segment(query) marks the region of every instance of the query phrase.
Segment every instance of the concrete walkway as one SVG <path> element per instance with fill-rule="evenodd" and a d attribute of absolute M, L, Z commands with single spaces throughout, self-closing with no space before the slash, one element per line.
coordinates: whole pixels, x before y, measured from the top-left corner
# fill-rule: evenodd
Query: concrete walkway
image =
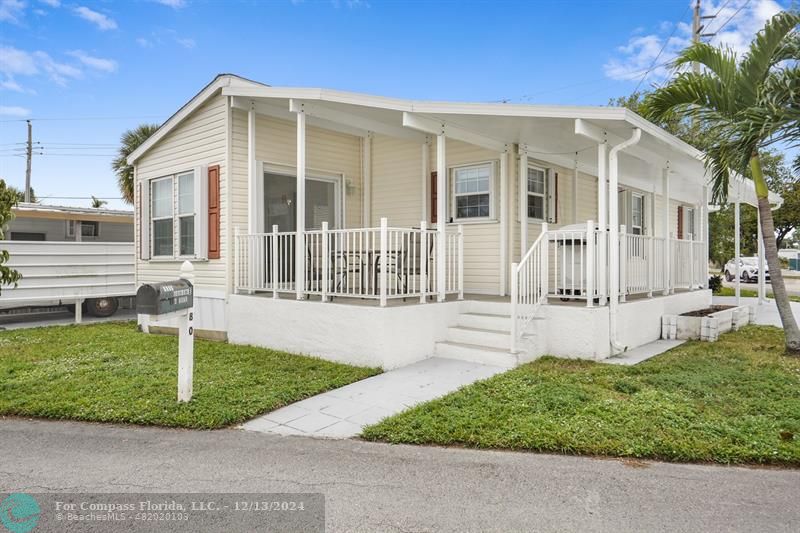
<path fill-rule="evenodd" d="M 617 356 L 602 360 L 601 363 L 628 366 L 634 365 L 661 354 L 686 342 L 683 340 L 668 340 L 660 339 L 652 342 L 627 351 Z"/>
<path fill-rule="evenodd" d="M 759 325 L 769 325 L 778 327 L 782 327 L 782 325 L 776 304 L 771 298 L 761 305 L 758 305 L 757 298 L 751 297 L 744 297 L 740 299 L 742 305 L 748 305 L 756 309 L 756 314 L 755 323 Z M 731 296 L 713 296 L 713 304 L 732 305 L 736 305 L 736 298 Z M 800 303 L 795 302 L 791 302 L 791 305 L 795 321 L 800 320 Z"/>
<path fill-rule="evenodd" d="M 361 433 L 362 428 L 417 404 L 437 398 L 464 386 L 507 370 L 499 367 L 441 358 L 430 358 L 417 363 L 384 373 L 295 403 L 252 420 L 241 426 L 245 430 L 284 435 L 299 435 L 330 438 L 349 438 Z"/>

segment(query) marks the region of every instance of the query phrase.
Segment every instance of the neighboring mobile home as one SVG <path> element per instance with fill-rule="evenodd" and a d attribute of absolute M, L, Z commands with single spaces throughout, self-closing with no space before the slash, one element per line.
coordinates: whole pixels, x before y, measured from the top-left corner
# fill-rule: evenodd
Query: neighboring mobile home
<path fill-rule="evenodd" d="M 707 184 L 700 152 L 626 109 L 413 101 L 320 89 L 272 87 L 231 75 L 220 75 L 171 117 L 129 158 L 136 175 L 137 284 L 173 279 L 186 258 L 194 264 L 197 327 L 227 336 L 228 340 L 314 354 L 325 358 L 391 368 L 434 355 L 511 366 L 544 353 L 598 359 L 660 338 L 661 316 L 709 306 L 707 283 Z"/>
<path fill-rule="evenodd" d="M 6 239 L 16 241 L 50 241 L 133 242 L 134 238 L 133 220 L 134 216 L 132 211 L 64 206 L 47 205 L 35 203 L 21 203 L 11 209 L 14 216 L 5 231 Z"/>

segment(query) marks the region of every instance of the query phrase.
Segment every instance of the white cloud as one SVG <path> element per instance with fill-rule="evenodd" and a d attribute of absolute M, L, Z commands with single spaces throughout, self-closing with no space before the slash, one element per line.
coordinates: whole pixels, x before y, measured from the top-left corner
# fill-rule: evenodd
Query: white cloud
<path fill-rule="evenodd" d="M 74 8 L 75 14 L 84 19 L 96 25 L 100 30 L 104 31 L 118 28 L 115 20 L 102 13 L 96 11 L 84 6 L 79 6 Z"/>
<path fill-rule="evenodd" d="M 0 72 L 9 77 L 16 75 L 33 75 L 38 73 L 35 57 L 28 52 L 9 46 L 0 46 Z"/>
<path fill-rule="evenodd" d="M 136 42 L 140 47 L 145 48 L 151 48 L 153 47 L 153 43 L 149 40 L 143 37 L 141 37 L 136 39 Z"/>
<path fill-rule="evenodd" d="M 673 24 L 665 21 L 658 24 L 657 30 L 651 34 L 634 33 L 627 43 L 617 48 L 615 57 L 610 58 L 603 66 L 606 77 L 617 80 L 641 80 L 644 76 L 644 82 L 657 83 L 669 77 L 671 73 L 666 63 L 674 59 L 680 51 L 691 43 L 691 25 L 681 21 L 676 28 Z M 740 55 L 744 53 L 753 37 L 772 16 L 783 9 L 775 0 L 729 0 L 711 0 L 702 4 L 702 15 L 717 15 L 715 19 L 706 20 L 703 33 L 717 33 L 708 40 L 711 44 L 729 46 Z"/>
<path fill-rule="evenodd" d="M 177 37 L 176 36 L 175 41 L 182 46 L 187 49 L 191 49 L 195 47 L 196 43 L 194 39 L 188 38 L 183 38 Z"/>
<path fill-rule="evenodd" d="M 186 0 L 152 0 L 155 2 L 165 6 L 170 7 L 174 9 L 178 9 L 182 8 L 186 6 Z"/>
<path fill-rule="evenodd" d="M 19 106 L 0 106 L 0 115 L 7 116 L 19 117 L 23 117 L 30 116 L 32 110 Z"/>
<path fill-rule="evenodd" d="M 75 50 L 66 53 L 77 59 L 85 65 L 93 69 L 109 73 L 117 71 L 118 65 L 116 61 L 109 59 L 92 56 L 81 50 Z"/>
<path fill-rule="evenodd" d="M 40 0 L 40 2 L 45 4 L 53 8 L 59 8 L 61 4 L 60 0 Z"/>
<path fill-rule="evenodd" d="M 65 86 L 69 79 L 78 79 L 82 77 L 82 71 L 78 68 L 64 63 L 60 63 L 52 59 L 47 53 L 41 51 L 37 51 L 32 54 L 36 57 L 38 63 L 41 67 L 49 76 L 52 81 L 61 86 Z"/>
<path fill-rule="evenodd" d="M 15 23 L 19 23 L 24 11 L 26 4 L 23 0 L 0 0 L 0 21 Z"/>
<path fill-rule="evenodd" d="M 0 82 L 0 88 L 17 92 L 24 92 L 24 90 L 13 78 L 9 78 Z"/>

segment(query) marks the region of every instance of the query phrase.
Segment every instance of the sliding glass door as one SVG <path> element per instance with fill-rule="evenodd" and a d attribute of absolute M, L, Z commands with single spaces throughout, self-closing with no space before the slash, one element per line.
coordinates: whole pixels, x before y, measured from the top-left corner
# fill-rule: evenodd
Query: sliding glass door
<path fill-rule="evenodd" d="M 280 232 L 296 231 L 297 201 L 296 177 L 287 175 L 265 172 L 264 177 L 264 226 L 263 231 L 271 233 L 273 224 L 278 226 Z M 338 228 L 340 219 L 340 180 L 336 178 L 307 177 L 306 181 L 305 202 L 305 226 L 306 230 L 321 229 L 323 221 L 327 221 L 330 229 Z"/>

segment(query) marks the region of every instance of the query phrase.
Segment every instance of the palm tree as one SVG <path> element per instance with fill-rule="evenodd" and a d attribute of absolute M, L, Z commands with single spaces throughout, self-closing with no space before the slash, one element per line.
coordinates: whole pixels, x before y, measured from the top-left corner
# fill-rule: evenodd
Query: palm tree
<path fill-rule="evenodd" d="M 94 208 L 99 209 L 104 207 L 108 202 L 105 200 L 103 200 L 92 195 L 91 198 L 91 207 Z"/>
<path fill-rule="evenodd" d="M 800 57 L 799 14 L 783 12 L 774 16 L 755 37 L 741 61 L 731 49 L 696 43 L 684 50 L 674 62 L 675 69 L 683 70 L 666 85 L 647 96 L 643 105 L 644 115 L 653 120 L 679 119 L 699 121 L 709 133 L 705 163 L 710 173 L 713 198 L 716 203 L 726 203 L 731 171 L 753 178 L 757 198 L 766 255 L 774 295 L 785 333 L 786 351 L 791 354 L 800 355 L 800 330 L 793 316 L 780 268 L 776 245 L 773 218 L 759 153 L 776 142 L 795 144 L 800 143 L 800 68 L 797 61 Z M 705 67 L 699 72 L 684 71 L 693 62 Z"/>
<path fill-rule="evenodd" d="M 122 194 L 123 200 L 130 204 L 133 204 L 134 198 L 134 184 L 133 167 L 127 163 L 127 157 L 134 151 L 160 127 L 156 124 L 142 124 L 131 130 L 127 130 L 122 134 L 118 151 L 118 155 L 112 162 L 112 167 L 116 174 L 119 187 Z"/>

